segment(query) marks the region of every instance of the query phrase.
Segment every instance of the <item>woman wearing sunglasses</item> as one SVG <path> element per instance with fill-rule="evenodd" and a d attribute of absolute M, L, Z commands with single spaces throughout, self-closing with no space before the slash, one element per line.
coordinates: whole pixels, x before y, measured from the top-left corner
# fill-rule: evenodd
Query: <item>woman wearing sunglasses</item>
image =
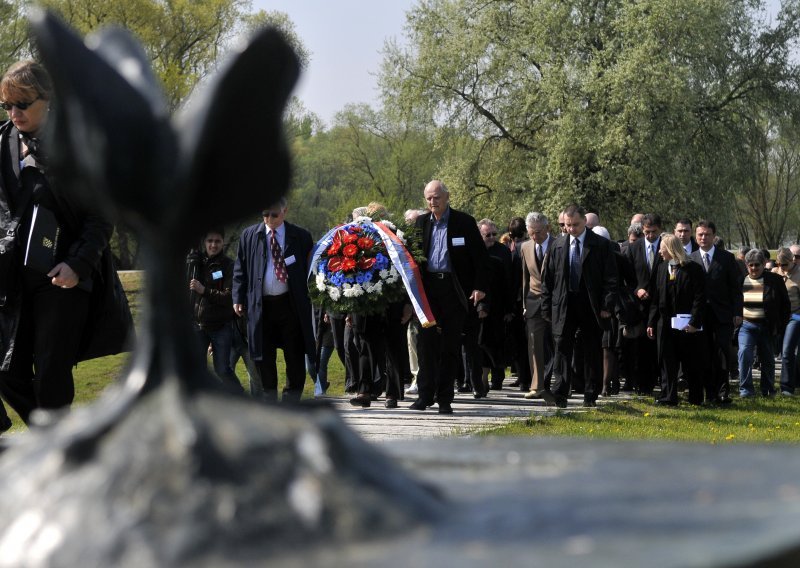
<path fill-rule="evenodd" d="M 0 394 L 27 424 L 31 413 L 36 408 L 54 409 L 69 406 L 74 398 L 72 367 L 87 356 L 86 331 L 97 330 L 96 326 L 87 326 L 87 319 L 101 285 L 94 282 L 102 262 L 111 262 L 107 249 L 113 227 L 72 195 L 68 195 L 50 180 L 48 168 L 48 140 L 45 133 L 52 97 L 52 82 L 43 67 L 32 61 L 22 61 L 11 66 L 0 81 L 0 104 L 10 119 L 0 126 L 0 236 L 14 235 L 14 255 L 0 275 L 0 295 L 4 300 L 0 309 Z"/>

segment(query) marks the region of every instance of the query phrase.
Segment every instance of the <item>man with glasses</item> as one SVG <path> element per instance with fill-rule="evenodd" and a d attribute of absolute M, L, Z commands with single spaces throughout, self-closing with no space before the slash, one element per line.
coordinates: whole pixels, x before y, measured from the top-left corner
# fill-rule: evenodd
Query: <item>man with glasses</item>
<path fill-rule="evenodd" d="M 248 343 L 252 359 L 259 365 L 265 396 L 268 400 L 276 401 L 278 376 L 276 362 L 277 349 L 282 348 L 286 365 L 286 382 L 282 397 L 284 401 L 295 402 L 300 400 L 305 382 L 305 359 L 315 357 L 315 345 L 312 326 L 312 313 L 307 286 L 308 265 L 313 243 L 310 232 L 300 227 L 284 221 L 288 208 L 285 198 L 262 212 L 263 221 L 244 230 L 240 238 L 233 278 L 233 308 L 237 315 L 248 314 Z"/>
<path fill-rule="evenodd" d="M 487 354 L 484 363 L 488 362 L 486 358 L 491 359 L 491 365 L 483 365 L 491 370 L 491 390 L 501 390 L 504 381 L 505 361 L 503 354 L 506 343 L 506 328 L 505 323 L 510 322 L 513 317 L 513 301 L 516 290 L 515 281 L 512 280 L 512 253 L 508 248 L 497 242 L 498 231 L 495 223 L 489 219 L 485 218 L 478 221 L 478 227 L 490 258 L 490 312 L 487 320 L 483 322 L 484 335 L 482 345 Z M 486 337 L 486 329 L 492 329 L 492 337 Z"/>
<path fill-rule="evenodd" d="M 741 326 L 743 305 L 742 277 L 733 254 L 715 245 L 716 227 L 712 221 L 700 220 L 695 227 L 695 237 L 700 249 L 691 254 L 691 259 L 703 267 L 706 279 L 706 306 L 704 318 L 704 332 L 707 348 L 703 363 L 706 367 L 704 375 L 706 379 L 705 390 L 706 404 L 728 405 L 731 401 L 729 394 L 729 359 L 728 355 L 735 327 Z M 697 340 L 704 339 L 701 334 Z"/>

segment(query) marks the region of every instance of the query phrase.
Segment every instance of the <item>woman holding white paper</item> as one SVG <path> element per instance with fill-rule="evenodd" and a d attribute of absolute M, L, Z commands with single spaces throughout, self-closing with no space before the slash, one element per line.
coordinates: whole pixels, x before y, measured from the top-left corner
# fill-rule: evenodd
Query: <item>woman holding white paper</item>
<path fill-rule="evenodd" d="M 661 393 L 655 404 L 671 406 L 678 406 L 677 378 L 678 370 L 681 366 L 689 388 L 688 400 L 692 404 L 701 404 L 703 400 L 703 387 L 699 363 L 703 355 L 697 333 L 702 331 L 702 317 L 705 304 L 705 281 L 702 267 L 689 259 L 679 239 L 672 234 L 663 234 L 661 238 L 660 255 L 665 261 L 659 265 L 653 288 L 648 291 L 652 299 L 647 332 L 649 338 L 658 340 L 658 356 L 661 373 Z"/>

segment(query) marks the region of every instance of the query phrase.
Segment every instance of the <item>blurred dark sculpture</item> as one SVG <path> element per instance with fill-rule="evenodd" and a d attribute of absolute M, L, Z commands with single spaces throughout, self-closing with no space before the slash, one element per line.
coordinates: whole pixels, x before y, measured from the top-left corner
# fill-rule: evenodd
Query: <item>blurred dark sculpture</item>
<path fill-rule="evenodd" d="M 286 192 L 290 173 L 288 153 L 282 134 L 282 111 L 299 72 L 297 58 L 280 33 L 268 29 L 257 33 L 184 113 L 172 118 L 144 53 L 124 30 L 107 30 L 82 41 L 50 14 L 35 14 L 31 24 L 42 60 L 53 77 L 57 98 L 52 117 L 53 167 L 62 181 L 91 194 L 111 218 L 135 229 L 146 259 L 145 308 L 140 320 L 138 343 L 125 377 L 96 404 L 64 415 L 44 415 L 38 428 L 7 443 L 0 456 L 0 565 L 95 566 L 222 565 L 276 558 L 314 543 L 347 543 L 412 529 L 439 516 L 438 499 L 358 438 L 326 407 L 271 408 L 223 391 L 196 355 L 182 273 L 183 257 L 193 235 L 261 210 Z M 227 200 L 208 199 L 223 187 Z"/>

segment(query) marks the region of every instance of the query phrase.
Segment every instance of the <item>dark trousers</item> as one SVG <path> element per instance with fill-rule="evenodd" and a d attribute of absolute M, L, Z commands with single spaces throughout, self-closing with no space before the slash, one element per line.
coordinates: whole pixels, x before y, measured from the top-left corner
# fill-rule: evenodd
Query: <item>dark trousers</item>
<path fill-rule="evenodd" d="M 296 402 L 300 400 L 304 386 L 306 373 L 305 366 L 305 351 L 303 333 L 299 317 L 290 298 L 290 293 L 277 296 L 264 296 L 262 303 L 263 347 L 260 372 L 266 398 L 270 400 L 276 400 L 278 377 L 276 360 L 278 347 L 283 350 L 286 370 L 286 382 L 283 392 L 283 399 Z"/>
<path fill-rule="evenodd" d="M 440 280 L 426 275 L 424 283 L 428 299 L 436 321 L 436 326 L 421 329 L 418 342 L 418 352 L 420 368 L 418 378 L 419 400 L 431 404 L 435 397 L 440 405 L 450 405 L 454 397 L 453 389 L 458 371 L 461 339 L 467 315 L 466 310 L 450 276 Z"/>
<path fill-rule="evenodd" d="M 333 342 L 337 355 L 345 370 L 345 384 L 350 383 L 349 370 L 347 363 L 345 337 L 346 319 L 343 314 L 335 314 L 329 312 L 328 317 L 333 337 Z"/>
<path fill-rule="evenodd" d="M 566 398 L 570 396 L 573 372 L 571 362 L 575 344 L 576 331 L 580 329 L 582 342 L 584 385 L 584 400 L 593 402 L 597 398 L 602 378 L 603 361 L 601 344 L 602 340 L 602 331 L 597 322 L 585 291 L 568 294 L 567 312 L 562 333 L 554 336 L 555 348 L 552 391 L 556 397 Z"/>
<path fill-rule="evenodd" d="M 705 363 L 705 381 L 704 386 L 707 400 L 711 401 L 729 398 L 729 352 L 733 336 L 734 327 L 732 322 L 724 323 L 719 322 L 709 309 L 704 324 L 706 343 L 706 348 L 702 359 Z"/>
<path fill-rule="evenodd" d="M 407 377 L 409 383 L 411 375 L 408 350 L 407 335 L 408 324 L 401 323 L 402 315 L 402 307 L 390 306 L 385 330 L 386 342 L 386 398 L 404 399 L 404 393 L 402 387 Z"/>
<path fill-rule="evenodd" d="M 636 339 L 636 348 L 637 353 L 636 357 L 635 380 L 637 391 L 642 394 L 652 394 L 653 389 L 658 375 L 657 356 L 657 347 L 656 343 L 645 335 Z"/>
<path fill-rule="evenodd" d="M 517 371 L 517 376 L 520 382 L 520 389 L 525 390 L 530 389 L 531 373 L 532 375 L 528 354 L 528 350 L 526 322 L 525 318 L 520 314 L 515 314 L 508 326 L 508 344 L 510 345 L 511 355 Z M 499 376 L 499 382 L 495 378 L 493 369 L 493 385 L 502 386 L 503 377 Z"/>
<path fill-rule="evenodd" d="M 658 338 L 659 359 L 661 371 L 661 391 L 660 400 L 672 402 L 678 402 L 678 370 L 682 369 L 683 377 L 688 382 L 688 401 L 693 404 L 701 404 L 703 400 L 703 382 L 700 366 L 700 362 L 704 355 L 702 347 L 706 340 L 704 336 L 705 332 L 688 333 L 671 328 L 670 321 L 671 316 L 662 314 L 658 329 Z"/>
<path fill-rule="evenodd" d="M 74 386 L 72 368 L 75 364 L 80 342 L 87 319 L 90 294 L 77 288 L 65 289 L 52 285 L 50 279 L 35 271 L 24 269 L 22 303 L 19 325 L 16 335 L 12 360 L 8 372 L 0 373 L 0 391 L 3 397 L 27 425 L 31 413 L 35 408 L 56 409 L 71 405 L 74 398 Z"/>
<path fill-rule="evenodd" d="M 353 341 L 357 357 L 354 367 L 357 377 L 358 394 L 379 394 L 383 389 L 383 384 L 385 373 L 386 347 L 385 324 L 384 318 L 379 315 L 369 315 L 351 314 Z"/>
<path fill-rule="evenodd" d="M 483 353 L 479 345 L 478 340 L 480 321 L 476 312 L 472 311 L 466 317 L 464 323 L 464 329 L 462 334 L 461 347 L 462 360 L 464 371 L 465 383 L 470 385 L 474 394 L 481 394 L 485 395 L 487 389 L 483 382 L 482 371 Z"/>

